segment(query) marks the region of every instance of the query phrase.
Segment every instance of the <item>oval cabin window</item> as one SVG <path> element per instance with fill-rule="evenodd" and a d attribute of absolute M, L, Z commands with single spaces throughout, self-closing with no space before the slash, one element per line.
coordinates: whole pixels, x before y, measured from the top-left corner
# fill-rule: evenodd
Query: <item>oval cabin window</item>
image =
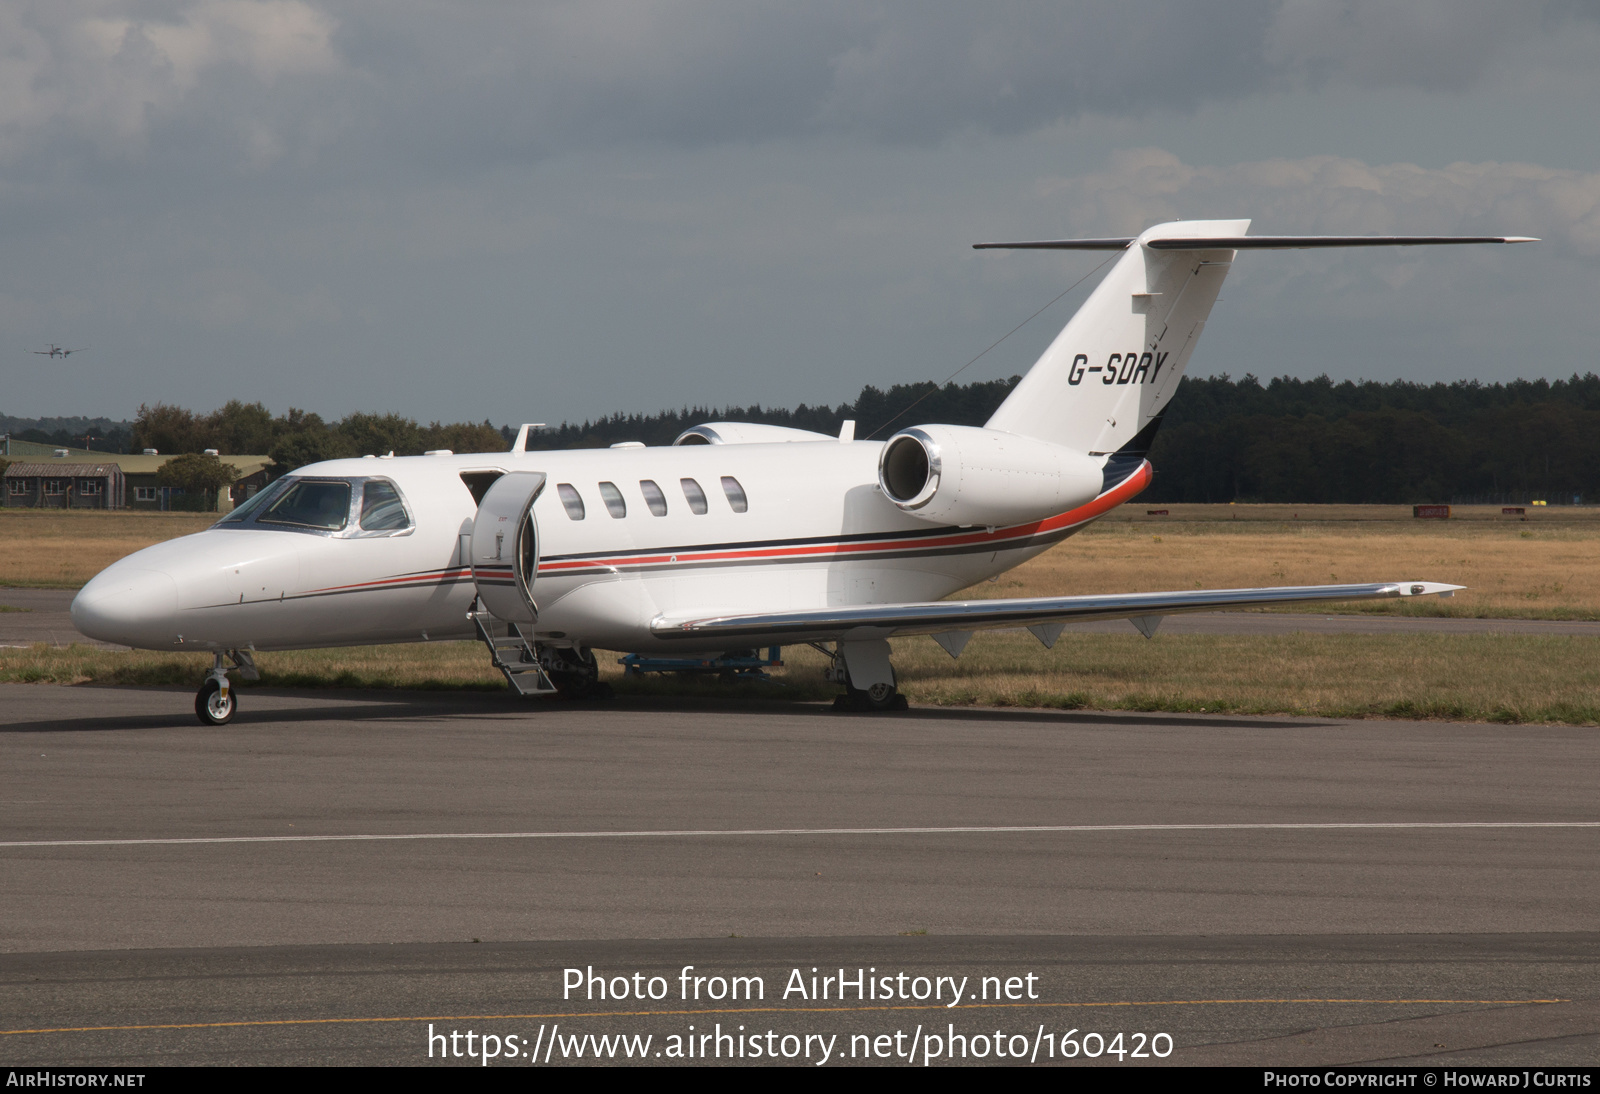
<path fill-rule="evenodd" d="M 681 478 L 680 484 L 692 512 L 697 515 L 705 515 L 708 511 L 708 505 L 706 495 L 696 480 L 692 478 Z"/>
<path fill-rule="evenodd" d="M 613 518 L 620 519 L 626 516 L 626 503 L 620 491 L 613 482 L 603 481 L 598 484 L 600 493 L 608 511 Z"/>
<path fill-rule="evenodd" d="M 666 516 L 668 511 L 667 501 L 664 494 L 656 482 L 647 479 L 640 481 L 639 486 L 651 513 L 658 517 Z"/>
<path fill-rule="evenodd" d="M 585 505 L 578 491 L 570 483 L 559 483 L 557 487 L 557 492 L 567 514 L 571 520 L 580 521 L 584 519 L 586 514 Z"/>

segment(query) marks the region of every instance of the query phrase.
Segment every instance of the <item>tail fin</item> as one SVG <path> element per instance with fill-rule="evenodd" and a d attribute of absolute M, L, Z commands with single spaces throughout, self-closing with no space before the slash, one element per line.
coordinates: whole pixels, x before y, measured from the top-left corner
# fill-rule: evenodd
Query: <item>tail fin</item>
<path fill-rule="evenodd" d="M 1201 246 L 1234 242 L 1248 231 L 1249 220 L 1173 222 L 1152 227 L 1134 240 L 1063 241 L 1053 245 L 1059 249 L 1081 241 L 1098 249 L 1127 248 L 1108 274 L 988 422 L 986 427 L 1049 441 L 1095 455 L 1115 453 L 1140 440 L 1147 451 L 1161 415 L 1176 388 L 1235 255 L 1233 247 L 1153 249 L 1145 240 L 1194 240 Z"/>
<path fill-rule="evenodd" d="M 1535 243 L 1535 238 L 1514 236 L 1247 236 L 1249 220 L 1172 222 L 1151 227 L 1138 237 L 1059 240 L 975 245 L 985 248 L 1121 250 L 1125 253 L 988 423 L 987 427 L 1052 442 L 1096 455 L 1113 455 L 1106 468 L 1109 482 L 1113 464 L 1136 465 L 1148 451 L 1166 405 L 1175 390 L 1237 250 Z"/>

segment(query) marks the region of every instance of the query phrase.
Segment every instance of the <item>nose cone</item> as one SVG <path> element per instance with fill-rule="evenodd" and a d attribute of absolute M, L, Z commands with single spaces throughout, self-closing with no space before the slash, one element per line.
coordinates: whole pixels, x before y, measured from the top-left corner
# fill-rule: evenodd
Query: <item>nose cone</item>
<path fill-rule="evenodd" d="M 90 581 L 73 600 L 70 611 L 74 626 L 83 634 L 101 641 L 146 648 L 166 648 L 174 645 L 177 602 L 177 589 L 173 578 L 164 572 L 130 566 L 114 565 Z"/>

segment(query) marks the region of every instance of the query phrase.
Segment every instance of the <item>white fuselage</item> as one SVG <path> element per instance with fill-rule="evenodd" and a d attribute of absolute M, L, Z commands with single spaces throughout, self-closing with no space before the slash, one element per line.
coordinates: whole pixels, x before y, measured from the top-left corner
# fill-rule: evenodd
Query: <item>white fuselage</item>
<path fill-rule="evenodd" d="M 547 480 L 533 507 L 539 559 L 531 594 L 538 605 L 537 639 L 542 642 L 633 651 L 662 650 L 650 621 L 673 613 L 803 609 L 936 599 L 1018 565 L 1137 491 L 1143 475 L 1090 504 L 1043 521 L 1001 529 L 944 527 L 908 514 L 885 498 L 878 485 L 879 442 L 820 442 L 701 445 L 339 460 L 301 468 L 288 478 L 350 483 L 355 499 L 343 530 L 254 522 L 269 506 L 257 506 L 252 516 L 138 551 L 95 577 L 73 602 L 74 623 L 89 636 L 140 648 L 173 650 L 284 649 L 467 638 L 476 635 L 469 617 L 477 592 L 470 563 L 470 540 L 478 505 L 462 473 L 539 471 Z M 408 526 L 399 530 L 362 532 L 359 500 L 364 483 L 377 479 L 394 485 L 405 504 Z M 620 492 L 626 515 L 614 516 L 600 492 L 602 482 Z M 692 480 L 704 494 L 704 512 L 696 512 L 682 480 Z M 723 486 L 731 478 L 748 503 L 740 513 Z M 653 513 L 645 481 L 656 484 L 666 512 Z M 577 492 L 584 516 L 575 520 L 562 498 Z"/>

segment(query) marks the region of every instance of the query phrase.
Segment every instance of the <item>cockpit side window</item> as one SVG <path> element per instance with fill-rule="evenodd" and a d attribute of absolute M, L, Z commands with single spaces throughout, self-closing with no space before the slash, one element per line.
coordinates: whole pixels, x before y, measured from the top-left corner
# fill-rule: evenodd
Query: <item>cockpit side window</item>
<path fill-rule="evenodd" d="M 411 522 L 399 493 L 393 484 L 385 480 L 373 479 L 364 484 L 359 526 L 364 531 L 398 531 L 409 527 Z"/>
<path fill-rule="evenodd" d="M 264 510 L 257 519 L 258 524 L 282 524 L 329 531 L 343 530 L 349 522 L 351 494 L 351 484 L 347 481 L 302 479 L 296 480 Z"/>
<path fill-rule="evenodd" d="M 692 512 L 697 515 L 705 515 L 708 511 L 708 503 L 703 490 L 694 478 L 681 478 L 680 484 Z"/>
<path fill-rule="evenodd" d="M 748 509 L 748 502 L 744 491 L 737 479 L 731 476 L 721 476 L 721 483 L 730 506 L 737 513 L 745 513 Z"/>
<path fill-rule="evenodd" d="M 613 518 L 620 519 L 626 517 L 626 503 L 620 491 L 613 482 L 603 481 L 598 484 L 599 491 L 610 514 Z"/>
<path fill-rule="evenodd" d="M 641 491 L 652 514 L 659 517 L 667 515 L 668 509 L 667 501 L 664 494 L 656 482 L 652 480 L 646 479 L 639 482 Z"/>
<path fill-rule="evenodd" d="M 586 512 L 584 502 L 575 487 L 568 483 L 559 483 L 556 489 L 567 514 L 571 520 L 578 521 L 585 519 Z"/>

